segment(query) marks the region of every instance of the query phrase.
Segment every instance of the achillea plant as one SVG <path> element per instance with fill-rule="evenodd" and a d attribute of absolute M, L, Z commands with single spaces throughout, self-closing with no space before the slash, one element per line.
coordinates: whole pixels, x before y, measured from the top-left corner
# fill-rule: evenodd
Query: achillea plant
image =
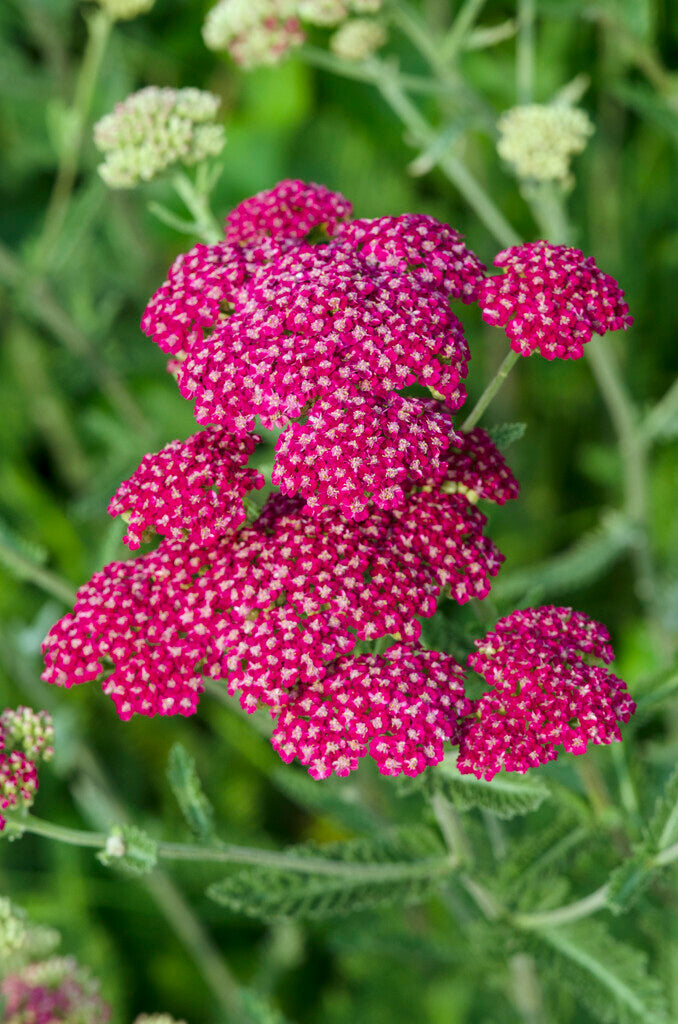
<path fill-rule="evenodd" d="M 588 744 L 620 739 L 618 722 L 627 722 L 634 708 L 623 683 L 605 669 L 583 664 L 578 651 L 612 660 L 604 629 L 569 609 L 536 609 L 504 618 L 468 661 L 495 689 L 474 702 L 465 695 L 463 668 L 453 657 L 420 647 L 421 618 L 432 617 L 443 594 L 460 603 L 486 597 L 503 558 L 483 532 L 486 520 L 475 503 L 517 498 L 518 482 L 484 430 L 456 431 L 452 417 L 464 403 L 469 347 L 450 302 L 479 302 L 486 319 L 525 333 L 548 357 L 580 355 L 581 340 L 631 323 L 619 286 L 576 251 L 540 243 L 499 254 L 496 263 L 510 267 L 507 276 L 486 279 L 483 266 L 456 231 L 425 216 L 350 221 L 350 203 L 320 186 L 291 181 L 247 200 L 227 218 L 226 240 L 179 257 L 143 317 L 144 330 L 171 354 L 181 394 L 195 400 L 195 416 L 207 429 L 146 459 L 111 501 L 110 510 L 129 519 L 128 544 L 137 548 L 150 527 L 168 538 L 136 561 L 110 564 L 79 591 L 74 611 L 55 625 L 45 642 L 46 681 L 66 686 L 99 678 L 121 716 L 194 714 L 206 679 L 223 679 L 249 713 L 264 704 L 276 719 L 271 743 L 286 762 L 298 758 L 315 778 L 349 774 L 369 751 L 384 775 L 416 775 L 443 759 L 444 743 L 460 744 L 459 770 L 490 779 L 500 768 L 520 772 L 556 757 L 556 747 L 582 754 Z M 258 416 L 264 426 L 281 428 L 271 480 L 281 488 L 248 523 L 241 499 L 264 479 L 245 465 L 256 444 L 250 432 Z M 407 397 L 400 392 L 418 383 L 437 397 Z M 359 645 L 378 642 L 380 649 L 366 654 Z"/>

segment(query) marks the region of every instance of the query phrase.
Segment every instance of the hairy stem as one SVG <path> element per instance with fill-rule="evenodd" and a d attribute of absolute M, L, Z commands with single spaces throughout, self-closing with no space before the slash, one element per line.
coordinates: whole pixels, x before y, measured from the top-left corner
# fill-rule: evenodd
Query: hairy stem
<path fill-rule="evenodd" d="M 238 864 L 244 864 L 305 874 L 319 874 L 379 881 L 397 880 L 406 877 L 429 877 L 451 873 L 459 862 L 453 857 L 437 857 L 414 862 L 371 864 L 360 864 L 311 856 L 303 856 L 277 851 L 227 844 L 216 846 L 201 846 L 196 844 L 159 842 L 157 848 L 158 858 L 170 860 Z M 101 833 L 84 831 L 63 826 L 30 815 L 23 819 L 17 819 L 16 824 L 24 831 L 72 845 L 101 849 L 105 849 L 108 837 Z"/>
<path fill-rule="evenodd" d="M 520 358 L 516 352 L 509 350 L 496 373 L 486 387 L 476 404 L 463 423 L 462 429 L 469 430 L 477 424 L 486 409 L 489 405 Z"/>
<path fill-rule="evenodd" d="M 518 32 L 516 42 L 516 99 L 519 104 L 526 104 L 532 102 L 534 91 L 534 27 L 536 11 L 536 0 L 518 0 L 517 6 Z"/>
<path fill-rule="evenodd" d="M 75 596 L 75 590 L 69 583 L 40 565 L 8 544 L 0 540 L 0 562 L 17 577 L 32 583 L 47 593 L 68 605 L 74 604 Z"/>
<path fill-rule="evenodd" d="M 84 136 L 94 93 L 99 76 L 106 47 L 113 23 L 104 9 L 98 9 L 87 16 L 87 42 L 77 82 L 73 105 L 70 112 L 72 120 L 69 138 L 63 141 L 60 149 L 57 175 L 54 183 L 38 248 L 38 265 L 45 263 L 61 232 L 67 212 L 76 178 Z"/>
<path fill-rule="evenodd" d="M 175 189 L 194 219 L 195 232 L 206 244 L 214 244 L 223 239 L 223 234 L 209 204 L 209 196 L 198 189 L 192 180 L 183 172 L 178 172 L 172 177 L 172 182 Z"/>

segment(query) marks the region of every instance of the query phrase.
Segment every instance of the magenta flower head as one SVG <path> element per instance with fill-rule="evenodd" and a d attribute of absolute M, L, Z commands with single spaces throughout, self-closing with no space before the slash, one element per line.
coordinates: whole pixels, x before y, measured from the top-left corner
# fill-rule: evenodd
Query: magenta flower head
<path fill-rule="evenodd" d="M 110 1008 L 100 999 L 98 982 L 71 957 L 54 957 L 47 960 L 31 964 L 16 972 L 8 975 L 0 983 L 0 994 L 4 999 L 3 1024 L 83 1024 L 107 1024 L 111 1014 Z"/>
<path fill-rule="evenodd" d="M 580 250 L 540 241 L 505 249 L 494 259 L 494 265 L 505 270 L 503 275 L 487 278 L 480 287 L 479 302 L 485 322 L 493 326 L 504 327 L 513 350 L 524 357 L 537 351 L 546 358 L 576 359 L 583 355 L 583 345 L 590 341 L 594 332 L 600 334 L 629 327 L 633 322 L 622 290 L 614 279 L 598 269 L 592 256 L 585 258 Z"/>
<path fill-rule="evenodd" d="M 322 231 L 327 238 L 334 235 L 339 224 L 348 218 L 352 211 L 352 205 L 344 196 L 315 183 L 306 183 L 299 180 L 284 180 L 271 189 L 263 191 L 240 203 L 226 218 L 226 242 L 243 244 L 259 242 L 267 238 L 303 241 L 316 231 Z"/>
<path fill-rule="evenodd" d="M 264 477 L 257 471 L 245 466 L 259 439 L 255 436 L 235 437 L 217 428 L 209 428 L 192 436 L 185 442 L 174 441 L 157 454 L 146 455 L 132 477 L 120 485 L 107 509 L 112 516 L 120 515 L 128 522 L 128 530 L 123 539 L 131 549 L 139 548 L 147 533 L 156 532 L 177 540 L 188 538 L 200 543 L 208 542 L 235 530 L 247 518 L 243 500 L 247 493 L 264 485 Z"/>
<path fill-rule="evenodd" d="M 439 763 L 443 757 L 443 742 L 456 741 L 459 718 L 468 713 L 471 704 L 464 696 L 464 670 L 448 655 L 399 644 L 388 649 L 384 655 L 363 655 L 338 659 L 331 673 L 314 684 L 297 686 L 292 699 L 280 714 L 272 736 L 272 744 L 286 763 L 298 758 L 314 779 L 323 779 L 334 773 L 344 777 L 357 768 L 360 760 L 369 752 L 384 775 L 419 775 L 427 766 Z"/>
<path fill-rule="evenodd" d="M 469 656 L 468 663 L 492 688 L 479 699 L 462 727 L 457 766 L 462 773 L 490 780 L 501 768 L 519 773 L 557 758 L 558 745 L 573 754 L 585 753 L 588 743 L 605 744 L 621 739 L 619 723 L 627 723 L 636 708 L 623 681 L 593 659 L 608 663 L 614 659 L 606 627 L 571 609 L 550 606 L 517 611 L 498 621 L 495 630 L 476 642 L 477 652 Z"/>
<path fill-rule="evenodd" d="M 423 482 L 440 472 L 441 454 L 448 446 L 452 432 L 452 419 L 439 403 L 392 396 L 383 400 L 359 396 L 342 400 L 338 398 L 317 401 L 304 425 L 292 424 L 281 436 L 276 446 L 276 460 L 272 480 L 286 494 L 299 494 L 308 500 L 302 511 L 311 514 L 322 514 L 327 505 L 337 507 L 347 518 L 359 520 L 367 517 L 370 504 L 386 510 L 403 505 L 405 498 L 403 486 L 416 481 Z"/>
<path fill-rule="evenodd" d="M 334 402 L 375 402 L 374 437 L 379 435 L 379 403 L 397 406 L 393 393 L 418 382 L 430 388 L 451 412 L 464 405 L 469 352 L 461 323 L 450 308 L 450 299 L 475 300 L 485 269 L 456 231 L 430 217 L 416 215 L 349 221 L 350 205 L 344 197 L 315 184 L 286 181 L 241 203 L 227 218 L 225 241 L 213 246 L 197 246 L 174 263 L 165 282 L 152 298 L 142 320 L 142 327 L 168 355 L 182 395 L 195 403 L 196 421 L 242 435 L 253 429 L 258 416 L 266 428 L 286 428 L 294 421 L 301 421 L 295 436 L 280 441 L 283 462 L 276 474 L 287 492 L 314 499 L 329 476 L 301 487 L 289 480 L 299 443 L 311 448 L 322 440 L 314 435 L 316 422 L 322 428 Z M 329 504 L 348 509 L 355 503 L 348 495 Z M 426 428 L 418 417 L 425 437 L 438 432 L 434 421 Z M 419 441 L 412 450 L 417 460 L 423 451 Z M 388 481 L 376 483 L 376 490 L 389 489 Z M 398 459 L 405 471 L 403 452 Z"/>
<path fill-rule="evenodd" d="M 54 732 L 51 716 L 45 711 L 35 712 L 26 706 L 13 709 L 5 709 L 0 716 L 0 832 L 5 828 L 6 820 L 1 811 L 28 808 L 33 804 L 38 788 L 38 762 L 50 760 L 54 752 Z"/>

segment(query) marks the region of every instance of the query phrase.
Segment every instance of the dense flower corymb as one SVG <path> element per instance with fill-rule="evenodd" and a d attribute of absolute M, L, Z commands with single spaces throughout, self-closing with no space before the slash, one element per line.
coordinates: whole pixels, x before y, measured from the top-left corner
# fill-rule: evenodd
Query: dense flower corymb
<path fill-rule="evenodd" d="M 607 664 L 614 658 L 606 628 L 573 609 L 548 606 L 517 611 L 498 621 L 494 631 L 475 643 L 479 650 L 468 658 L 468 664 L 492 687 L 477 703 L 462 728 L 457 766 L 461 772 L 490 780 L 501 768 L 521 773 L 556 758 L 558 745 L 575 755 L 585 752 L 588 743 L 606 743 L 621 739 L 619 724 L 627 722 L 636 708 L 623 682 L 603 666 L 590 663 L 595 658 Z"/>
<path fill-rule="evenodd" d="M 111 500 L 108 510 L 111 515 L 122 515 L 128 522 L 128 531 L 123 539 L 131 549 L 138 548 L 148 530 L 176 539 L 186 537 L 203 544 L 236 529 L 247 518 L 243 500 L 248 491 L 263 487 L 264 479 L 260 473 L 245 466 L 259 439 L 254 436 L 236 438 L 217 428 L 208 428 L 183 442 L 175 441 L 156 454 L 146 456 L 130 479 L 122 483 Z"/>
<path fill-rule="evenodd" d="M 225 143 L 224 127 L 213 123 L 221 100 L 216 95 L 193 88 L 175 89 L 150 86 L 135 93 L 116 105 L 113 112 L 103 117 L 94 127 L 94 140 L 97 147 L 106 156 L 98 171 L 111 188 L 130 188 L 143 181 L 149 181 L 176 163 L 193 165 L 220 153 Z"/>
<path fill-rule="evenodd" d="M 296 687 L 293 698 L 280 714 L 272 736 L 272 745 L 287 763 L 299 758 L 315 779 L 323 779 L 333 773 L 343 777 L 358 768 L 360 759 L 369 753 L 377 763 L 380 773 L 388 775 L 419 775 L 427 766 L 439 763 L 443 757 L 443 742 L 456 740 L 458 719 L 469 712 L 471 704 L 464 696 L 464 670 L 448 655 L 399 644 L 388 649 L 384 655 L 363 655 L 338 659 L 330 674 L 316 682 Z"/>
<path fill-rule="evenodd" d="M 371 640 L 390 634 L 414 642 L 422 629 L 417 617 L 432 615 L 443 587 L 459 603 L 486 596 L 503 558 L 483 532 L 486 518 L 463 493 L 448 493 L 429 485 L 409 492 L 403 505 L 389 512 L 377 510 L 357 524 L 334 512 L 316 520 L 300 513 L 301 500 L 272 496 L 256 521 L 230 538 L 203 547 L 188 541 L 164 541 L 157 550 L 130 562 L 112 563 L 79 590 L 74 610 L 54 626 L 44 643 L 45 681 L 67 686 L 98 679 L 111 670 L 102 683 L 121 716 L 194 713 L 203 687 L 202 677 L 227 678 L 230 693 L 240 692 L 242 705 L 251 712 L 260 701 L 275 709 L 283 705 L 296 681 L 311 682 L 322 677 L 331 661 L 353 649 L 356 639 Z M 498 501 L 514 496 L 516 485 L 498 452 L 491 461 L 485 434 L 483 464 L 487 466 L 487 487 L 473 481 L 484 497 Z M 453 485 L 457 474 L 453 455 L 440 467 L 446 481 Z M 468 479 L 467 457 L 462 453 L 461 479 Z"/>
<path fill-rule="evenodd" d="M 303 43 L 305 37 L 298 17 L 296 0 L 221 0 L 208 12 L 203 28 L 203 36 L 206 46 L 213 50 L 226 50 L 236 62 L 246 69 L 277 63 L 288 50 Z"/>
<path fill-rule="evenodd" d="M 541 182 L 554 181 L 564 183 L 568 181 L 571 157 L 583 151 L 594 128 L 586 112 L 578 108 L 565 105 L 551 105 L 529 104 L 512 108 L 502 115 L 497 124 L 500 135 L 497 150 L 500 156 L 512 165 L 518 178 Z"/>
<path fill-rule="evenodd" d="M 479 301 L 485 322 L 493 326 L 504 327 L 514 350 L 525 357 L 536 351 L 546 358 L 580 358 L 583 354 L 583 345 L 591 340 L 592 335 L 629 327 L 633 322 L 622 290 L 614 279 L 598 269 L 592 257 L 585 257 L 580 250 L 539 241 L 503 250 L 494 260 L 494 265 L 505 270 L 505 274 L 487 278 L 480 287 Z"/>
<path fill-rule="evenodd" d="M 225 241 L 231 243 L 257 243 L 269 237 L 282 242 L 293 240 L 301 242 L 317 229 L 323 229 L 327 237 L 333 236 L 339 224 L 351 215 L 352 204 L 342 195 L 315 183 L 308 184 L 297 179 L 286 179 L 271 189 L 262 191 L 243 201 L 233 209 L 226 219 Z"/>
<path fill-rule="evenodd" d="M 98 1024 L 107 1024 L 110 1018 L 110 1009 L 101 999 L 98 992 L 98 984 L 89 973 L 70 957 L 55 957 L 48 960 L 31 964 L 17 972 L 9 974 L 0 983 L 0 995 L 4 997 L 4 1011 L 1 1024 Z"/>
<path fill-rule="evenodd" d="M 282 434 L 276 447 L 277 457 L 272 479 L 285 494 L 299 494 L 308 500 L 304 512 L 320 515 L 326 506 L 337 506 L 348 519 L 365 519 L 370 503 L 386 510 L 402 505 L 405 500 L 404 484 L 423 481 L 438 474 L 441 466 L 441 454 L 448 446 L 452 432 L 451 418 L 438 403 L 402 398 L 396 395 L 380 401 L 366 397 L 320 400 L 313 408 L 306 425 L 294 424 Z"/>

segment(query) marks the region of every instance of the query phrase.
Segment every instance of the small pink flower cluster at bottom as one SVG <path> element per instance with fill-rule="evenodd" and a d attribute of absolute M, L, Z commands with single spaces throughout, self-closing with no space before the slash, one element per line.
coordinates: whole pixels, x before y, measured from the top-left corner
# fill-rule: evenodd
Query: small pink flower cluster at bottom
<path fill-rule="evenodd" d="M 44 711 L 37 713 L 28 708 L 20 707 L 15 710 L 6 708 L 0 717 L 0 832 L 5 828 L 6 820 L 1 811 L 31 806 L 38 789 L 38 774 L 36 761 L 49 760 L 53 753 L 52 741 L 54 733 L 50 716 Z"/>
<path fill-rule="evenodd" d="M 556 758 L 559 744 L 573 754 L 585 753 L 588 743 L 605 744 L 621 739 L 619 723 L 627 723 L 636 708 L 623 681 L 604 667 L 586 662 L 585 655 L 609 663 L 613 656 L 606 627 L 571 609 L 550 606 L 517 611 L 499 621 L 494 630 L 476 643 L 478 650 L 468 658 L 468 665 L 482 676 L 493 688 L 480 699 L 463 727 L 457 766 L 460 772 L 489 780 L 502 768 L 519 774 Z"/>
<path fill-rule="evenodd" d="M 279 715 L 272 737 L 271 743 L 286 763 L 298 758 L 314 779 L 324 779 L 335 771 L 338 776 L 345 776 L 358 767 L 359 759 L 370 753 L 382 774 L 417 776 L 428 766 L 442 761 L 444 741 L 456 742 L 458 720 L 470 712 L 470 702 L 464 697 L 464 671 L 449 655 L 405 645 L 394 645 L 382 655 L 362 655 L 337 659 L 332 672 L 319 681 L 303 687 Z"/>
<path fill-rule="evenodd" d="M 0 983 L 0 994 L 4 999 L 4 1010 L 1 1020 L 3 1024 L 105 1024 L 110 1020 L 110 1008 L 99 998 L 97 982 L 70 957 L 55 957 L 45 961 L 30 964 L 19 971 L 8 975 Z"/>

